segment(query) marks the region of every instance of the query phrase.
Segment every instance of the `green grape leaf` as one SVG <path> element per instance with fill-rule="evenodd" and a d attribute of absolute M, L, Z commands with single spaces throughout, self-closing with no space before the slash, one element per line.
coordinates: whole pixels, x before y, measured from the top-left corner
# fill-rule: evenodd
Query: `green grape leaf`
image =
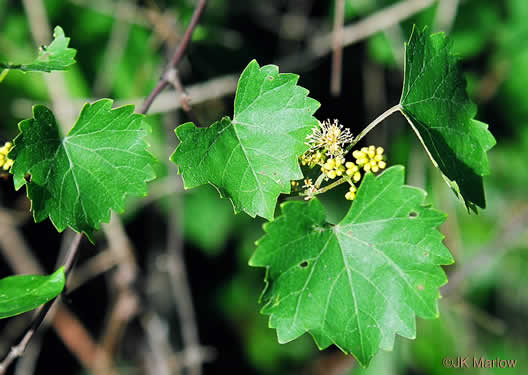
<path fill-rule="evenodd" d="M 91 104 L 85 104 L 75 124 L 67 136 L 61 137 L 58 126 L 52 112 L 43 105 L 33 106 L 33 118 L 25 120 L 19 123 L 20 134 L 14 139 L 14 146 L 8 156 L 15 161 L 11 170 L 14 177 L 14 183 L 17 190 L 26 184 L 28 196 L 32 202 L 32 208 L 35 221 L 40 222 L 49 217 L 60 233 L 68 226 L 78 232 L 83 232 L 93 241 L 92 232 L 100 228 L 100 222 L 109 222 L 111 209 L 121 213 L 124 209 L 127 194 L 142 196 L 147 194 L 146 182 L 154 179 L 155 175 L 152 167 L 156 160 L 147 150 L 148 144 L 143 140 L 150 129 L 143 120 L 143 115 L 133 113 L 134 106 L 130 105 L 112 109 L 113 100 L 103 99 Z"/>
<path fill-rule="evenodd" d="M 62 291 L 65 285 L 65 278 L 64 269 L 62 266 L 54 273 L 48 276 L 32 275 L 26 275 L 12 276 L 0 279 L 0 319 L 17 315 L 34 309 L 58 296 Z"/>
<path fill-rule="evenodd" d="M 496 141 L 487 129 L 487 125 L 474 119 L 477 111 L 476 106 L 469 98 L 466 92 L 466 81 L 457 58 L 452 52 L 452 42 L 442 33 L 428 35 L 425 30 L 421 31 L 415 28 L 406 46 L 405 75 L 400 107 L 402 112 L 424 146 L 435 166 L 441 170 L 446 181 L 458 197 L 462 196 L 467 207 L 475 212 L 478 206 L 482 208 L 486 207 L 482 176 L 490 174 L 486 152 L 495 145 Z"/>
<path fill-rule="evenodd" d="M 41 46 L 37 59 L 31 63 L 27 64 L 10 64 L 0 63 L 0 69 L 14 69 L 24 71 L 32 71 L 49 72 L 53 71 L 66 70 L 75 63 L 76 50 L 68 47 L 70 38 L 65 37 L 64 31 L 60 26 L 56 26 L 54 30 L 54 39 L 49 46 Z"/>
<path fill-rule="evenodd" d="M 321 350 L 333 343 L 346 353 L 352 353 L 362 365 L 367 365 L 379 348 L 387 350 L 392 349 L 396 333 L 407 338 L 415 338 L 415 315 L 425 318 L 434 318 L 438 316 L 439 287 L 446 283 L 446 276 L 440 265 L 451 264 L 453 259 L 449 251 L 442 243 L 443 235 L 435 229 L 445 220 L 445 215 L 423 204 L 426 193 L 420 189 L 404 185 L 404 167 L 392 166 L 377 177 L 370 173 L 366 174 L 354 201 L 345 217 L 336 226 L 327 222 L 325 210 L 319 200 L 286 202 L 282 206 L 282 215 L 263 227 L 267 234 L 257 242 L 258 247 L 250 260 L 250 266 L 267 267 L 266 280 L 267 286 L 261 298 L 264 305 L 262 313 L 270 315 L 269 326 L 277 329 L 279 342 L 286 343 L 309 331 Z"/>
<path fill-rule="evenodd" d="M 181 142 L 170 159 L 179 166 L 179 171 L 183 176 L 185 189 L 209 183 L 216 187 L 222 196 L 230 198 L 236 212 L 242 210 L 254 217 L 258 215 L 268 219 L 273 218 L 277 198 L 280 193 L 290 193 L 290 181 L 303 177 L 297 158 L 309 147 L 305 143 L 306 137 L 319 122 L 312 116 L 319 106 L 317 101 L 308 97 L 308 90 L 297 85 L 299 76 L 292 74 L 278 73 L 278 66 L 268 65 L 261 68 L 254 59 L 246 68 L 240 78 L 235 98 L 233 119 L 226 117 L 207 128 L 198 128 L 191 123 L 182 124 L 175 131 Z"/>

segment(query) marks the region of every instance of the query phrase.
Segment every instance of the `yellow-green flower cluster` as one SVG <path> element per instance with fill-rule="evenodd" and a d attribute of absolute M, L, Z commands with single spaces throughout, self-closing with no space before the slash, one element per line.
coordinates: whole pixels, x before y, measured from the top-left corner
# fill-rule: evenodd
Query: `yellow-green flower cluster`
<path fill-rule="evenodd" d="M 345 194 L 345 198 L 348 200 L 354 200 L 356 196 L 357 189 L 355 185 L 351 184 L 349 188 L 349 191 Z"/>
<path fill-rule="evenodd" d="M 346 176 L 345 180 L 336 182 L 336 186 L 342 182 L 348 182 L 350 186 L 345 195 L 346 200 L 355 200 L 357 189 L 355 184 L 359 183 L 362 177 L 362 169 L 365 173 L 371 171 L 375 173 L 385 168 L 386 165 L 383 148 L 374 146 L 364 147 L 358 150 L 352 152 L 355 162 L 345 160 L 346 149 L 346 145 L 354 142 L 354 138 L 348 129 L 344 128 L 336 119 L 332 122 L 329 120 L 322 122 L 312 129 L 312 134 L 308 135 L 306 144 L 311 147 L 301 156 L 300 161 L 303 166 L 308 166 L 312 168 L 319 166 L 322 173 L 317 180 L 315 186 L 311 180 L 306 180 L 303 189 L 307 199 L 311 199 L 317 192 L 322 181 L 332 180 L 342 176 Z M 299 184 L 296 182 L 292 182 L 292 188 L 297 189 Z M 329 186 L 325 191 L 334 186 Z"/>
<path fill-rule="evenodd" d="M 320 151 L 318 151 L 314 153 L 306 153 L 301 156 L 301 162 L 303 166 L 304 166 L 308 165 L 311 169 L 312 168 L 317 165 L 325 162 L 325 155 Z"/>
<path fill-rule="evenodd" d="M 352 154 L 356 161 L 357 166 L 361 168 L 366 172 L 371 171 L 375 173 L 385 168 L 387 163 L 384 160 L 384 149 L 381 147 L 376 147 L 372 145 L 368 147 L 364 147 L 359 150 L 354 151 Z"/>
<path fill-rule="evenodd" d="M 355 182 L 358 182 L 361 178 L 361 173 L 359 170 L 359 168 L 355 163 L 351 162 L 346 162 L 345 165 L 346 169 L 346 173 L 348 176 L 352 176 L 352 180 Z"/>
<path fill-rule="evenodd" d="M 346 174 L 353 177 L 348 181 L 350 185 L 349 189 L 345 195 L 346 200 L 355 200 L 357 189 L 354 183 L 359 182 L 362 176 L 361 173 L 361 168 L 365 172 L 371 171 L 375 173 L 385 168 L 386 164 L 384 154 L 384 149 L 381 147 L 370 146 L 368 147 L 364 147 L 359 150 L 353 151 L 352 155 L 356 159 L 356 163 L 350 162 L 345 162 Z"/>
<path fill-rule="evenodd" d="M 346 171 L 345 165 L 345 159 L 340 156 L 336 156 L 338 157 L 328 159 L 321 167 L 321 172 L 325 173 L 328 178 L 333 179 L 338 176 L 342 176 Z"/>
<path fill-rule="evenodd" d="M 7 142 L 3 145 L 5 146 L 0 147 L 0 167 L 5 171 L 9 170 L 12 166 L 13 164 L 13 160 L 9 159 L 8 156 L 7 156 L 12 147 L 12 143 L 11 142 Z"/>

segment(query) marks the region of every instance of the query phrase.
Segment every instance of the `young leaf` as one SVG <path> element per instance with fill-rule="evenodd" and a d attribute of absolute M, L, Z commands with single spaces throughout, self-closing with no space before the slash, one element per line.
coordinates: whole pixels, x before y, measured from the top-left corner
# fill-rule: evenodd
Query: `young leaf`
<path fill-rule="evenodd" d="M 49 46 L 42 46 L 39 51 L 39 54 L 35 61 L 29 64 L 10 64 L 0 63 L 0 69 L 14 69 L 24 71 L 35 71 L 48 72 L 62 70 L 66 70 L 75 63 L 74 58 L 76 54 L 76 50 L 68 47 L 70 38 L 65 37 L 64 31 L 60 26 L 56 26 L 54 30 L 54 39 Z"/>
<path fill-rule="evenodd" d="M 443 235 L 435 229 L 445 220 L 445 215 L 423 204 L 425 194 L 422 190 L 404 185 L 404 170 L 402 166 L 393 166 L 377 177 L 370 173 L 366 174 L 350 210 L 340 223 L 331 226 L 326 220 L 326 213 L 317 198 L 309 202 L 291 201 L 282 205 L 282 216 L 264 226 L 267 233 L 258 243 L 258 247 L 250 261 L 251 266 L 267 267 L 267 286 L 262 296 L 264 314 L 270 315 L 270 327 L 276 328 L 280 343 L 288 342 L 308 331 L 313 337 L 321 350 L 333 343 L 346 353 L 352 353 L 362 365 L 367 365 L 379 348 L 391 350 L 396 333 L 407 338 L 415 338 L 415 314 L 425 319 L 438 317 L 437 300 L 439 296 L 438 288 L 448 281 L 440 265 L 453 263 L 453 258 L 442 242 Z"/>
<path fill-rule="evenodd" d="M 261 68 L 254 59 L 246 68 L 240 78 L 236 94 L 233 119 L 226 117 L 207 128 L 197 128 L 191 123 L 182 124 L 175 131 L 181 142 L 170 159 L 179 166 L 179 171 L 183 176 L 185 188 L 190 188 L 209 183 L 216 187 L 222 195 L 231 199 L 236 212 L 243 210 L 253 217 L 258 215 L 268 219 L 273 218 L 277 198 L 280 193 L 290 193 L 290 181 L 303 178 L 297 158 L 309 147 L 305 144 L 306 137 L 317 124 L 317 120 L 312 116 L 319 106 L 317 101 L 308 97 L 308 90 L 296 85 L 299 77 L 293 74 L 279 74 L 277 66 L 268 65 Z"/>
<path fill-rule="evenodd" d="M 429 35 L 424 31 L 414 29 L 410 39 L 406 46 L 405 74 L 403 90 L 400 105 L 402 112 L 416 133 L 436 167 L 440 169 L 449 185 L 458 196 L 462 196 L 468 208 L 476 212 L 476 206 L 486 208 L 482 176 L 489 174 L 488 160 L 486 152 L 495 145 L 496 141 L 487 129 L 487 125 L 474 119 L 476 112 L 476 106 L 468 97 L 466 91 L 466 81 L 457 58 L 452 52 L 452 43 L 441 33 Z"/>
<path fill-rule="evenodd" d="M 17 190 L 25 184 L 32 203 L 33 213 L 36 223 L 49 217 L 59 232 L 69 226 L 76 231 L 86 233 L 91 240 L 92 232 L 100 227 L 100 222 L 109 222 L 111 209 L 120 212 L 124 210 L 126 194 L 145 196 L 147 192 L 146 182 L 155 178 L 152 165 L 156 161 L 147 150 L 147 144 L 143 139 L 149 131 L 141 115 L 133 113 L 133 105 L 112 109 L 112 99 L 103 99 L 91 104 L 85 104 L 76 123 L 66 137 L 61 137 L 54 117 L 51 111 L 43 105 L 33 106 L 33 118 L 25 120 L 19 123 L 20 134 L 14 139 L 14 147 L 8 156 L 15 161 L 11 171 L 14 176 L 14 183 Z"/>
<path fill-rule="evenodd" d="M 32 275 L 12 276 L 0 279 L 0 319 L 17 315 L 34 309 L 58 296 L 63 290 L 65 283 L 64 267 L 61 267 L 54 273 L 48 276 Z"/>

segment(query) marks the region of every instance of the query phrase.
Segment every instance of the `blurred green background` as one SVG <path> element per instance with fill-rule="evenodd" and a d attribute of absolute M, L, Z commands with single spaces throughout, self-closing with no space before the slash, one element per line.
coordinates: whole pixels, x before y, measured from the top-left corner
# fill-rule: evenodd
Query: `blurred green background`
<path fill-rule="evenodd" d="M 445 268 L 451 282 L 442 289 L 441 318 L 432 321 L 418 319 L 416 340 L 397 339 L 393 352 L 379 352 L 369 369 L 359 369 L 353 359 L 333 348 L 319 353 L 309 335 L 285 345 L 278 344 L 274 330 L 267 327 L 267 317 L 259 314 L 258 298 L 263 286 L 263 271 L 246 265 L 262 232 L 262 220 L 233 214 L 232 206 L 209 185 L 184 192 L 175 167 L 167 161 L 177 142 L 173 129 L 190 118 L 180 109 L 179 97 L 169 90 L 157 100 L 147 120 L 153 128 L 149 143 L 160 162 L 157 181 L 151 184 L 149 198 L 131 201 L 123 220 L 136 254 L 139 273 L 132 287 L 139 297 L 140 308 L 126 326 L 114 350 L 114 362 L 120 374 L 156 373 L 149 364 L 148 336 L 144 322 L 155 316 L 166 338 L 168 356 L 175 359 L 170 373 L 181 373 L 182 330 L 167 270 L 168 245 L 183 247 L 201 344 L 206 348 L 204 373 L 291 374 L 442 374 L 459 372 L 471 374 L 528 373 L 528 98 L 528 0 L 440 0 L 378 32 L 344 48 L 341 94 L 330 95 L 331 45 L 315 42 L 333 29 L 335 1 L 295 0 L 210 1 L 179 71 L 200 122 L 205 126 L 225 115 L 231 115 L 236 78 L 251 59 L 280 65 L 281 70 L 301 74 L 300 82 L 322 106 L 316 115 L 320 120 L 337 118 L 354 133 L 399 100 L 403 78 L 404 45 L 414 24 L 449 33 L 467 75 L 469 94 L 479 107 L 478 119 L 489 124 L 498 144 L 489 154 L 492 174 L 485 179 L 488 209 L 470 216 L 432 166 L 413 133 L 401 117 L 394 114 L 366 138 L 366 143 L 385 147 L 389 164 L 405 164 L 408 184 L 424 188 L 432 205 L 449 215 L 441 230 L 457 264 Z M 177 47 L 194 8 L 195 0 L 26 0 L 0 0 L 0 62 L 30 62 L 37 52 L 38 39 L 60 24 L 77 52 L 77 63 L 67 72 L 46 74 L 10 72 L 0 86 L 0 141 L 12 139 L 17 133 L 17 122 L 31 115 L 31 105 L 45 102 L 60 112 L 59 116 L 69 127 L 83 103 L 107 96 L 119 102 L 140 104 L 157 82 L 169 55 Z M 0 179 L 0 204 L 2 211 L 17 216 L 17 225 L 46 271 L 53 270 L 62 240 L 49 222 L 35 225 L 27 214 L 29 206 L 24 191 L 14 192 L 9 178 Z M 115 304 L 115 292 L 109 286 L 115 267 L 106 272 L 94 273 L 92 280 L 70 294 L 65 302 L 96 340 L 103 340 L 109 309 Z M 11 369 L 12 373 L 82 373 L 84 368 L 52 331 L 44 335 L 31 371 Z M 393 5 L 416 7 L 417 0 L 345 0 L 345 29 Z M 444 357 L 517 359 L 516 369 L 446 369 L 441 365 Z M 4 354 L 24 325 L 11 318 L 0 323 L 0 355 Z M 322 197 L 332 219 L 338 221 L 348 207 L 340 190 Z M 85 264 L 104 251 L 110 240 L 100 233 L 95 247 L 87 245 L 79 264 Z M 8 261 L 0 258 L 0 278 L 15 272 Z"/>

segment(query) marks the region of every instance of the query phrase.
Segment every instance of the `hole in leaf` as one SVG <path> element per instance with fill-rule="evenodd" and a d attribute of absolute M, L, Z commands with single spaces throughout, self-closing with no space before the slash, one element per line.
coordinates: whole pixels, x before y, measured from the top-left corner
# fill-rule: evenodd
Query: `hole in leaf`
<path fill-rule="evenodd" d="M 268 76 L 268 79 L 271 81 L 275 80 L 274 79 L 274 77 L 272 76 Z"/>
<path fill-rule="evenodd" d="M 31 181 L 31 174 L 27 173 L 28 174 L 25 174 L 24 178 L 27 183 L 30 183 Z"/>
<path fill-rule="evenodd" d="M 306 268 L 308 266 L 308 262 L 306 261 L 302 261 L 304 262 L 300 263 L 300 267 L 302 268 Z"/>
<path fill-rule="evenodd" d="M 313 226 L 312 224 L 312 229 L 317 232 L 323 232 L 325 230 L 324 227 L 323 227 L 319 225 L 314 224 Z"/>
<path fill-rule="evenodd" d="M 412 218 L 414 218 L 418 216 L 418 213 L 416 211 L 412 211 L 409 213 L 409 217 Z"/>

